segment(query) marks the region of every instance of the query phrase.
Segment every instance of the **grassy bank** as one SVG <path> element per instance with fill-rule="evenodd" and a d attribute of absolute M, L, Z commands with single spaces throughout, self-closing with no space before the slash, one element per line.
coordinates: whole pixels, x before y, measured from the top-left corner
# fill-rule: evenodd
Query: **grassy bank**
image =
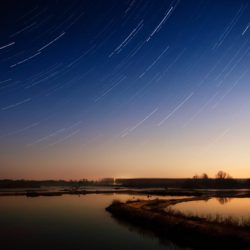
<path fill-rule="evenodd" d="M 126 203 L 122 203 L 118 201 L 113 202 L 106 210 L 110 212 L 113 216 L 119 220 L 126 221 L 136 226 L 139 226 L 154 232 L 155 235 L 162 239 L 169 239 L 185 247 L 191 247 L 195 249 L 250 249 L 250 231 L 248 226 L 244 227 L 228 223 L 221 223 L 218 221 L 209 221 L 203 218 L 194 217 L 190 217 L 165 209 L 169 206 L 182 202 L 202 199 L 204 198 L 190 198 L 177 200 L 173 200 L 165 201 L 167 200 L 139 201 L 130 201 Z"/>

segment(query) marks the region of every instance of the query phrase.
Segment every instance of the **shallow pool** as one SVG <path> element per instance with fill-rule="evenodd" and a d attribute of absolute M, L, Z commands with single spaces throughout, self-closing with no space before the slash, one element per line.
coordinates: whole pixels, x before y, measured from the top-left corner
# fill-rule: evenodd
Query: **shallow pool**
<path fill-rule="evenodd" d="M 243 218 L 246 219 L 250 218 L 250 198 L 212 198 L 208 200 L 193 201 L 180 203 L 175 205 L 171 207 L 172 209 L 177 210 L 184 213 L 184 214 L 191 215 L 197 215 L 201 217 L 207 217 L 209 216 L 214 217 L 217 215 L 219 215 L 225 218 L 226 217 L 232 216 L 236 218 L 241 219 Z"/>

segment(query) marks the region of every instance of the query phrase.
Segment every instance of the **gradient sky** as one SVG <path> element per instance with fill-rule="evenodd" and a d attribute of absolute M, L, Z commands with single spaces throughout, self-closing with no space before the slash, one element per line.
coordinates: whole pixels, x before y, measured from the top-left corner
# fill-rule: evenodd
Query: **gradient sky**
<path fill-rule="evenodd" d="M 249 59 L 250 47 L 250 1 L 201 1 L 148 1 L 144 0 L 108 1 L 91 0 L 85 1 L 76 0 L 64 1 L 4 1 L 0 2 L 0 174 L 0 178 L 28 178 L 32 179 L 61 178 L 66 179 L 97 178 L 110 176 L 119 177 L 189 177 L 206 171 L 212 177 L 219 170 L 225 170 L 235 177 L 250 177 L 250 63 Z"/>

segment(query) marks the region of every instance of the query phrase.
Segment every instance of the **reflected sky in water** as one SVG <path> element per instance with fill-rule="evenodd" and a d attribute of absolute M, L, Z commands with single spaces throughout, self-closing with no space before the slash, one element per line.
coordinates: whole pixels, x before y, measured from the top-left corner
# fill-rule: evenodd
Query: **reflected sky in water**
<path fill-rule="evenodd" d="M 93 194 L 81 196 L 66 195 L 59 197 L 46 197 L 28 198 L 23 196 L 9 197 L 11 196 L 0 197 L 0 232 L 4 249 L 86 249 L 90 250 L 111 249 L 117 249 L 121 250 L 134 249 L 152 249 L 156 250 L 161 249 L 178 249 L 171 243 L 164 245 L 160 244 L 158 239 L 140 234 L 130 228 L 116 222 L 109 213 L 105 211 L 105 207 L 109 205 L 113 199 L 126 200 L 134 196 L 124 194 L 114 195 Z"/>
<path fill-rule="evenodd" d="M 176 204 L 176 205 L 172 207 L 176 210 L 178 210 L 187 214 L 192 214 L 206 217 L 209 214 L 214 215 L 218 214 L 225 217 L 232 216 L 239 218 L 250 218 L 250 198 L 213 198 L 206 201 L 194 201 Z"/>

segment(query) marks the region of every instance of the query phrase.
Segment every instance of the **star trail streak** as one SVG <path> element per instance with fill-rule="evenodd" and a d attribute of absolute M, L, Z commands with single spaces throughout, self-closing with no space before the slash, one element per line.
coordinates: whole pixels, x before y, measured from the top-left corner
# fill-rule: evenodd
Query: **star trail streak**
<path fill-rule="evenodd" d="M 7 48 L 15 44 L 15 42 L 11 42 L 5 45 L 1 46 L 0 45 L 0 50 Z"/>

